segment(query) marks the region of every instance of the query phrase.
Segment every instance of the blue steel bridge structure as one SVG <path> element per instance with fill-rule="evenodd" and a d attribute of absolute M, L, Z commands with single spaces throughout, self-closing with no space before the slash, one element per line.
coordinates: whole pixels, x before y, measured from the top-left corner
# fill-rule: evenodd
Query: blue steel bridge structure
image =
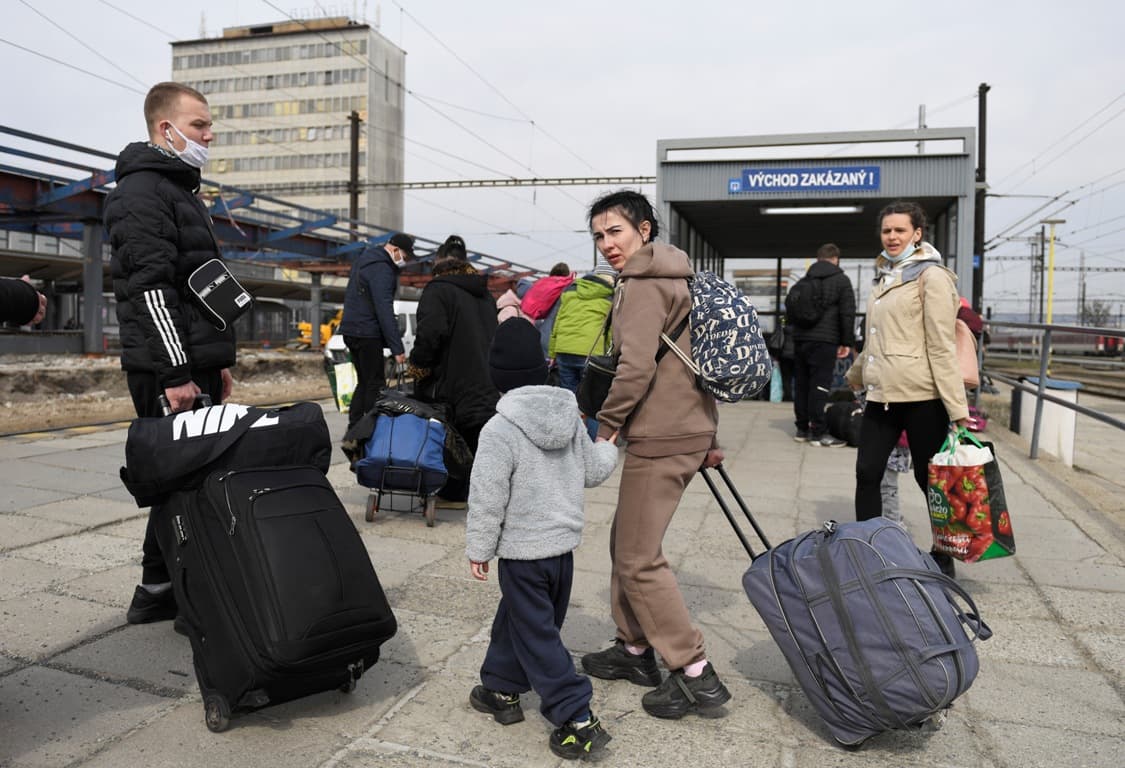
<path fill-rule="evenodd" d="M 34 247 L 12 247 L 11 236 L 0 250 L 0 276 L 28 275 L 36 281 L 75 283 L 81 291 L 82 352 L 103 352 L 103 303 L 110 288 L 108 251 L 103 223 L 104 200 L 115 181 L 115 154 L 0 125 L 0 232 L 44 235 L 72 243 L 48 253 Z M 208 209 L 223 256 L 241 283 L 257 298 L 309 302 L 309 317 L 320 318 L 323 304 L 341 303 L 346 280 L 323 279 L 347 275 L 353 257 L 369 245 L 383 244 L 395 231 L 375 223 L 343 218 L 284 199 L 203 179 L 200 195 Z M 522 276 L 540 276 L 542 270 L 475 251 L 468 256 L 489 279 L 490 288 L 497 295 Z M 414 259 L 402 268 L 402 285 L 421 289 L 428 281 L 438 241 L 417 237 Z"/>

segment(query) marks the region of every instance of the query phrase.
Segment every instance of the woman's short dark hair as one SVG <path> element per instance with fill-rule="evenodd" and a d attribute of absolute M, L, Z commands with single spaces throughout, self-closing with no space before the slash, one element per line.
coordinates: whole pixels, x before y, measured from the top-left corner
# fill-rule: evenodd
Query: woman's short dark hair
<path fill-rule="evenodd" d="M 567 276 L 572 273 L 568 264 L 564 262 L 559 262 L 552 267 L 549 273 L 550 276 Z"/>
<path fill-rule="evenodd" d="M 626 219 L 639 231 L 642 222 L 649 221 L 651 229 L 648 240 L 654 240 L 659 235 L 659 227 L 653 207 L 645 195 L 631 190 L 621 190 L 603 196 L 595 201 L 590 207 L 588 213 L 588 227 L 592 228 L 595 217 L 608 211 L 616 211 Z"/>
<path fill-rule="evenodd" d="M 909 201 L 895 201 L 884 207 L 879 214 L 877 221 L 878 230 L 881 231 L 884 218 L 889 215 L 900 214 L 905 214 L 910 217 L 913 228 L 922 230 L 924 238 L 927 227 L 927 221 L 924 209 L 917 203 Z"/>

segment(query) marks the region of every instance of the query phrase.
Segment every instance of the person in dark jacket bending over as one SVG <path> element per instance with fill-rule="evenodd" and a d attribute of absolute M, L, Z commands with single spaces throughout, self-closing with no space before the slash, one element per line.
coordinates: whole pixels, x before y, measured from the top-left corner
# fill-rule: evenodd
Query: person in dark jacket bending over
<path fill-rule="evenodd" d="M 233 381 L 229 370 L 236 362 L 234 329 L 218 330 L 189 299 L 186 278 L 204 262 L 221 256 L 208 213 L 198 196 L 200 176 L 213 135 L 211 114 L 205 97 L 194 89 L 169 81 L 152 86 L 143 105 L 150 140 L 128 144 L 116 160 L 116 187 L 106 200 L 105 221 L 112 249 L 111 268 L 122 350 L 121 363 L 138 417 L 162 415 L 158 399 L 163 394 L 173 412 L 191 410 L 197 395 L 207 394 L 215 405 L 230 396 Z M 143 547 L 142 577 L 126 616 L 131 624 L 173 619 L 177 613 L 169 573 L 155 533 L 157 508 L 151 509 Z"/>
<path fill-rule="evenodd" d="M 44 295 L 36 290 L 31 283 L 28 275 L 24 275 L 20 279 L 0 278 L 0 322 L 9 322 L 21 325 L 35 325 L 42 321 L 46 313 L 47 301 Z"/>
<path fill-rule="evenodd" d="M 817 261 L 807 270 L 806 279 L 818 280 L 821 314 L 815 325 L 806 328 L 790 321 L 796 346 L 794 403 L 796 430 L 794 440 L 826 447 L 839 447 L 847 443 L 828 434 L 825 410 L 836 359 L 846 357 L 854 344 L 855 296 L 851 282 L 839 266 L 840 249 L 830 242 L 817 250 Z"/>
<path fill-rule="evenodd" d="M 414 238 L 406 234 L 393 234 L 385 246 L 368 246 L 353 262 L 346 291 L 342 318 L 339 328 L 356 369 L 357 382 L 349 410 L 348 427 L 352 426 L 375 405 L 386 382 L 383 349 L 388 347 L 397 365 L 405 364 L 406 356 L 393 305 L 399 281 L 398 270 L 413 254 Z"/>
<path fill-rule="evenodd" d="M 432 270 L 433 278 L 423 291 L 418 304 L 416 338 L 410 357 L 410 371 L 416 383 L 416 393 L 420 400 L 444 404 L 448 420 L 475 454 L 481 429 L 494 414 L 499 394 L 491 379 L 488 365 L 490 344 L 497 327 L 496 303 L 489 291 L 487 277 L 476 270 L 466 259 L 467 252 L 462 245 L 443 249 Z M 457 477 L 452 474 L 437 499 L 439 506 L 463 506 L 468 497 L 469 476 Z"/>

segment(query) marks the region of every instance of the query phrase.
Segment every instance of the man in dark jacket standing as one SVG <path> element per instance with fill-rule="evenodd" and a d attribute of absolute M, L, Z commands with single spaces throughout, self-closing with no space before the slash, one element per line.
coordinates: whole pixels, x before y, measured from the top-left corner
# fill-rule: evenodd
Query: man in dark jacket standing
<path fill-rule="evenodd" d="M 158 399 L 162 395 L 174 413 L 192 408 L 197 395 L 207 394 L 215 405 L 230 396 L 236 352 L 233 329 L 218 330 L 190 300 L 186 285 L 188 276 L 203 263 L 221 255 L 207 211 L 198 197 L 200 174 L 213 135 L 211 115 L 204 95 L 179 83 L 167 82 L 154 85 L 145 98 L 144 111 L 150 140 L 128 144 L 116 162 L 116 187 L 106 199 L 105 222 L 112 248 L 111 268 L 122 350 L 121 363 L 138 417 L 162 415 Z M 143 548 L 142 579 L 126 615 L 132 624 L 174 619 L 177 610 L 170 586 L 170 576 L 155 533 L 156 506 L 150 512 Z"/>
<path fill-rule="evenodd" d="M 837 358 L 846 357 L 854 344 L 855 296 L 851 282 L 839 266 L 840 249 L 834 244 L 821 245 L 817 252 L 817 261 L 810 267 L 803 281 L 816 281 L 815 292 L 820 313 L 814 324 L 800 325 L 790 310 L 789 327 L 793 330 L 796 347 L 794 401 L 796 431 L 794 440 L 827 447 L 839 447 L 847 443 L 828 434 L 825 414 L 828 392 Z"/>
<path fill-rule="evenodd" d="M 394 299 L 399 283 L 398 269 L 413 255 L 414 238 L 406 234 L 396 233 L 390 237 L 385 246 L 367 246 L 353 262 L 346 291 L 343 314 L 339 329 L 356 370 L 357 381 L 349 409 L 349 428 L 374 406 L 386 382 L 384 348 L 388 348 L 398 364 L 405 363 L 405 352 L 394 309 Z"/>

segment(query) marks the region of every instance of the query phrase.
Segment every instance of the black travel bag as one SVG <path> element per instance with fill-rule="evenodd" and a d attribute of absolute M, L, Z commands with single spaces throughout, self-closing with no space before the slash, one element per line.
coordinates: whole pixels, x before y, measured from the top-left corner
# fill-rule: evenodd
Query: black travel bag
<path fill-rule="evenodd" d="M 123 483 L 141 508 L 160 503 L 176 490 L 197 487 L 210 472 L 223 468 L 245 468 L 255 466 L 312 465 L 326 472 L 331 462 L 331 439 L 321 406 L 311 402 L 299 402 L 289 406 L 265 408 L 229 403 L 211 406 L 209 397 L 200 396 L 194 410 L 157 417 L 136 418 L 130 425 L 125 447 L 126 465 L 119 470 Z"/>
<path fill-rule="evenodd" d="M 756 556 L 706 468 L 700 471 L 753 562 L 742 577 L 743 589 L 783 653 L 799 685 L 837 744 L 854 749 L 867 739 L 888 730 L 941 725 L 952 702 L 970 687 L 980 667 L 974 643 L 992 636 L 970 596 L 956 581 L 942 574 L 930 556 L 918 550 L 904 528 L 881 517 L 859 522 L 830 522 L 771 548 L 721 464 L 717 471 L 767 549 Z"/>
<path fill-rule="evenodd" d="M 265 706 L 332 689 L 351 692 L 360 676 L 379 660 L 380 646 L 396 633 L 397 624 L 360 536 L 322 470 L 312 466 L 222 469 L 211 473 L 199 487 L 178 491 L 157 512 L 160 544 L 168 564 L 179 611 L 175 628 L 191 640 L 196 675 L 203 699 L 206 726 L 214 732 L 225 730 L 232 712 Z"/>

